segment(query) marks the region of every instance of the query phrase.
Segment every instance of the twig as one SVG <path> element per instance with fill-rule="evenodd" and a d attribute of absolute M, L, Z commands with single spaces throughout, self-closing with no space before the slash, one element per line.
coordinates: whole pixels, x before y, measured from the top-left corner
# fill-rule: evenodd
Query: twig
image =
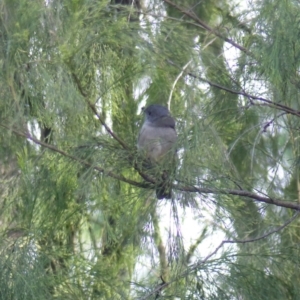
<path fill-rule="evenodd" d="M 190 61 L 187 61 L 189 62 L 185 64 L 175 80 L 172 86 L 168 101 L 168 107 L 170 111 L 170 108 L 172 96 L 175 86 L 182 75 L 185 71 L 188 66 L 192 61 L 191 59 Z"/>
<path fill-rule="evenodd" d="M 144 297 L 139 299 L 141 300 L 145 300 L 149 298 L 151 296 L 155 294 L 156 296 L 158 292 L 159 293 L 164 289 L 172 283 L 168 283 L 166 282 L 162 284 L 160 284 L 152 291 Z"/>
<path fill-rule="evenodd" d="M 74 72 L 72 72 L 72 75 L 82 96 L 84 97 L 86 102 L 93 112 L 95 114 L 102 125 L 112 138 L 113 138 L 121 145 L 123 149 L 129 151 L 130 149 L 125 142 L 114 133 L 105 122 L 98 112 L 96 106 L 89 101 L 87 97 L 88 97 L 87 93 L 84 91 L 81 85 L 80 81 Z M 156 180 L 150 176 L 141 171 L 136 162 L 133 166 L 134 167 L 141 177 L 147 181 L 153 184 L 156 184 Z M 134 162 L 134 158 L 130 155 L 129 160 L 130 158 Z"/>
<path fill-rule="evenodd" d="M 300 111 L 296 110 L 284 105 L 270 100 L 262 97 L 255 96 L 243 91 L 237 91 L 213 82 L 203 78 L 188 71 L 187 75 L 194 78 L 206 83 L 210 85 L 211 86 L 218 88 L 225 91 L 236 95 L 240 95 L 248 98 L 251 100 L 258 101 L 262 102 L 266 104 L 270 107 L 278 109 L 283 111 L 289 114 L 296 115 L 294 116 L 300 117 Z M 171 60 L 167 60 L 168 63 L 179 68 L 181 68 Z"/>
<path fill-rule="evenodd" d="M 95 105 L 90 102 L 90 101 L 86 99 L 86 101 L 89 106 L 94 113 L 96 115 L 100 122 L 109 134 L 126 150 L 130 150 L 129 149 L 125 142 L 114 133 L 104 121 L 98 112 Z"/>
<path fill-rule="evenodd" d="M 196 16 L 194 13 L 187 10 L 181 7 L 169 0 L 164 0 L 164 1 L 178 10 L 185 15 L 189 17 L 199 24 L 204 29 L 212 33 L 218 37 L 222 39 L 238 49 L 242 51 L 252 57 L 253 57 L 253 55 L 249 50 L 238 44 L 232 40 L 224 36 L 220 33 L 214 29 L 209 26 Z"/>
<path fill-rule="evenodd" d="M 277 119 L 286 114 L 286 112 L 282 112 L 282 113 L 276 116 L 270 121 L 267 122 L 264 126 L 262 130 L 262 132 L 266 132 L 268 127 Z"/>
<path fill-rule="evenodd" d="M 197 239 L 195 243 L 191 245 L 187 253 L 185 258 L 186 264 L 189 264 L 194 252 L 195 252 L 195 251 L 200 243 L 202 242 L 205 236 L 207 230 L 206 230 L 207 228 L 205 227 L 201 234 Z"/>
<path fill-rule="evenodd" d="M 23 133 L 8 126 L 0 123 L 0 127 L 1 126 L 11 131 L 15 134 L 22 137 L 30 140 L 39 145 L 49 149 L 73 160 L 79 163 L 92 168 L 106 175 L 121 181 L 141 188 L 150 189 L 155 188 L 156 180 L 150 176 L 139 171 L 139 174 L 147 181 L 144 183 L 135 181 L 127 178 L 123 176 L 110 171 L 105 170 L 105 169 L 91 164 L 75 156 L 69 154 L 64 151 L 57 148 L 49 144 L 43 142 L 35 138 L 28 133 Z M 204 194 L 220 194 L 233 195 L 252 199 L 254 201 L 266 203 L 274 205 L 281 207 L 288 208 L 295 210 L 300 210 L 300 204 L 295 203 L 272 198 L 267 196 L 263 196 L 248 191 L 242 190 L 222 189 L 208 188 L 204 188 L 196 187 L 191 185 L 189 186 L 177 185 L 173 184 L 172 188 L 182 191 L 186 192 L 190 192 Z"/>
<path fill-rule="evenodd" d="M 204 263 L 210 258 L 217 253 L 220 248 L 225 244 L 228 243 L 235 244 L 242 243 L 242 244 L 246 243 L 255 242 L 263 239 L 277 232 L 278 232 L 287 226 L 296 219 L 300 212 L 299 209 L 293 216 L 282 225 L 270 231 L 263 235 L 256 238 L 249 239 L 243 240 L 237 240 L 239 239 L 233 240 L 224 240 L 216 247 L 214 251 L 204 258 L 201 262 L 197 263 L 195 263 L 197 264 L 188 271 L 190 271 L 196 269 L 200 265 Z"/>
<path fill-rule="evenodd" d="M 180 279 L 187 276 L 189 274 L 193 271 L 195 270 L 201 265 L 205 263 L 213 256 L 222 248 L 224 244 L 229 243 L 246 243 L 255 242 L 259 240 L 263 239 L 272 234 L 281 230 L 287 226 L 296 219 L 300 212 L 300 211 L 297 211 L 293 216 L 293 217 L 288 220 L 282 225 L 259 237 L 251 239 L 243 240 L 224 240 L 208 255 L 205 258 L 188 269 L 169 282 L 166 282 L 157 286 L 156 288 L 140 300 L 145 300 L 147 299 L 154 294 L 160 292 L 167 287 L 172 284 L 176 282 Z"/>
<path fill-rule="evenodd" d="M 124 149 L 129 150 L 129 149 L 125 142 L 116 135 L 109 127 L 105 122 L 98 112 L 96 106 L 89 101 L 87 97 L 88 97 L 88 94 L 84 91 L 82 87 L 79 79 L 74 72 L 72 72 L 72 76 L 81 94 L 85 99 L 85 100 L 102 125 L 112 138 L 113 137 Z"/>
<path fill-rule="evenodd" d="M 160 16 L 158 17 L 169 18 L 174 19 L 178 21 L 182 21 L 184 17 L 184 15 L 183 15 L 179 18 L 181 19 L 178 19 L 166 16 Z M 189 8 L 189 12 L 196 8 L 201 2 L 202 0 L 199 1 L 199 2 Z M 170 34 L 174 29 L 171 29 L 169 33 L 167 35 L 164 40 L 165 41 L 167 40 Z M 194 25 L 196 24 L 193 22 L 189 22 Z"/>

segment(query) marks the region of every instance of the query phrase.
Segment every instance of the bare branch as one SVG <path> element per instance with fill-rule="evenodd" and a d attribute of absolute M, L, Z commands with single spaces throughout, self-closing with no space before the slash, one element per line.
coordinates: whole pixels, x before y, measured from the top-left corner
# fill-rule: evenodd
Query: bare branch
<path fill-rule="evenodd" d="M 260 101 L 265 103 L 269 106 L 286 112 L 287 113 L 300 117 L 300 111 L 291 108 L 282 104 L 274 102 L 265 98 L 252 95 L 243 91 L 237 91 L 213 82 L 196 75 L 190 72 L 186 73 L 186 74 L 192 77 L 200 80 L 212 86 L 228 92 L 234 94 L 243 96 L 248 98 L 252 100 Z M 198 23 L 201 27 L 214 34 L 218 37 L 221 38 L 235 47 L 251 56 L 254 56 L 247 49 L 240 45 L 236 43 L 232 40 L 225 37 L 214 29 L 206 24 L 201 20 L 192 12 L 184 9 L 180 7 L 176 4 L 169 0 L 165 0 L 163 1 L 174 7 L 182 13 L 189 17 Z M 172 61 L 168 60 L 169 63 L 182 69 L 174 63 Z M 171 17 L 166 17 L 171 19 Z"/>

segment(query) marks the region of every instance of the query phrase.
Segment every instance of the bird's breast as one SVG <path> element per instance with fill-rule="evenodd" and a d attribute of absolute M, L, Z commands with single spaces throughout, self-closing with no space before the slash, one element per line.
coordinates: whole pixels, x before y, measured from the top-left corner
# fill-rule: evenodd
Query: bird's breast
<path fill-rule="evenodd" d="M 177 138 L 176 132 L 173 128 L 169 127 L 154 127 L 146 123 L 143 125 L 139 135 L 138 142 L 138 148 L 145 151 L 147 157 L 154 161 L 158 161 L 164 157 L 166 153 L 170 151 Z"/>

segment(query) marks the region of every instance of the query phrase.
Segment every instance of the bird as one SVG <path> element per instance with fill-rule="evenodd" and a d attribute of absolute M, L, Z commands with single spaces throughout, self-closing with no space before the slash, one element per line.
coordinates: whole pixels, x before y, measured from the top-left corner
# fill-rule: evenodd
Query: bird
<path fill-rule="evenodd" d="M 177 133 L 175 127 L 175 121 L 167 107 L 157 104 L 152 104 L 142 110 L 145 116 L 144 122 L 139 132 L 137 146 L 139 151 L 142 151 L 150 162 L 151 166 L 162 166 L 163 171 L 160 178 L 158 180 L 158 184 L 156 188 L 156 195 L 158 199 L 164 199 L 162 198 L 171 199 L 171 190 L 169 181 L 170 175 L 175 169 L 176 161 L 176 150 L 174 146 L 177 140 Z M 165 166 L 168 169 L 164 169 Z"/>

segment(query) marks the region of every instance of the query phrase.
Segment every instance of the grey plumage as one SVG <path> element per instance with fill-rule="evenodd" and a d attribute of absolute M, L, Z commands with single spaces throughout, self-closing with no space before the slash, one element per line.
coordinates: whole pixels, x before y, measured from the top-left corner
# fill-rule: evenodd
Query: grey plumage
<path fill-rule="evenodd" d="M 154 104 L 144 109 L 145 119 L 144 123 L 140 131 L 138 139 L 138 148 L 145 153 L 146 157 L 151 161 L 152 165 L 156 165 L 160 164 L 164 166 L 168 166 L 168 170 L 163 170 L 159 184 L 156 190 L 157 197 L 158 199 L 167 198 L 171 198 L 171 191 L 168 183 L 169 175 L 172 169 L 174 170 L 176 151 L 173 147 L 177 139 L 177 134 L 175 128 L 175 121 L 170 114 L 169 110 L 165 107 L 160 105 Z"/>

